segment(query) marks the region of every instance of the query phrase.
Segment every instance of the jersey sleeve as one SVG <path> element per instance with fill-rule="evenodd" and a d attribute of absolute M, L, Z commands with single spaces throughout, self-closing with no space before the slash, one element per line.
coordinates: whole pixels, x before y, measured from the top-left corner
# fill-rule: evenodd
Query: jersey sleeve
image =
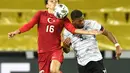
<path fill-rule="evenodd" d="M 89 26 L 93 29 L 95 29 L 99 31 L 103 31 L 104 29 L 102 25 L 95 21 L 91 21 L 91 26 Z"/>
<path fill-rule="evenodd" d="M 38 11 L 30 21 L 26 24 L 25 24 L 20 28 L 19 29 L 21 33 L 25 32 L 31 29 L 31 27 L 32 29 L 34 25 L 37 24 L 40 18 L 41 11 Z"/>
<path fill-rule="evenodd" d="M 71 38 L 71 34 L 72 35 L 67 29 L 64 29 L 63 33 L 63 37 L 64 39 L 69 38 Z"/>
<path fill-rule="evenodd" d="M 73 34 L 66 29 L 64 29 L 63 34 L 64 41 L 66 38 L 70 38 L 71 39 L 71 43 L 70 47 L 73 48 L 74 48 L 72 41 L 72 39 L 73 35 L 72 37 Z"/>
<path fill-rule="evenodd" d="M 68 18 L 65 18 L 64 23 L 65 28 L 69 31 L 74 34 L 75 33 L 75 29 L 76 29 L 72 24 Z"/>

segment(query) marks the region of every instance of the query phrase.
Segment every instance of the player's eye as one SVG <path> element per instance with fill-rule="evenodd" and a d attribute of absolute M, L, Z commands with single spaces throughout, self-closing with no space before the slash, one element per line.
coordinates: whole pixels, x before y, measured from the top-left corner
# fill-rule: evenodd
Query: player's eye
<path fill-rule="evenodd" d="M 55 1 L 51 1 L 49 2 L 53 2 Z"/>
<path fill-rule="evenodd" d="M 50 2 L 54 3 L 58 3 L 58 0 L 51 0 Z"/>

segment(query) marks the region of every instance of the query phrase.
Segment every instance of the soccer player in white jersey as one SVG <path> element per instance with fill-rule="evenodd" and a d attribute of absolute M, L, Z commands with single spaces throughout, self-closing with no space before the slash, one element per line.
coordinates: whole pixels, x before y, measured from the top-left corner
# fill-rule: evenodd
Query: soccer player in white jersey
<path fill-rule="evenodd" d="M 73 48 L 76 54 L 78 65 L 78 69 L 79 73 L 106 73 L 106 71 L 103 64 L 103 59 L 97 44 L 97 41 L 95 35 L 89 35 L 73 34 L 71 33 L 65 29 L 63 33 L 64 38 L 63 47 L 64 49 L 63 50 L 68 53 L 70 50 L 70 45 Z M 71 14 L 71 16 L 72 22 L 75 28 L 87 30 L 95 30 L 95 29 L 99 31 L 103 31 L 102 35 L 104 35 L 114 44 L 115 44 L 116 49 L 115 53 L 116 51 L 116 58 L 118 59 L 120 57 L 122 50 L 121 46 L 120 45 L 116 39 L 113 35 L 112 33 L 107 30 L 101 25 L 95 21 L 93 20 L 84 20 L 84 18 L 83 13 L 79 10 L 73 10 Z"/>

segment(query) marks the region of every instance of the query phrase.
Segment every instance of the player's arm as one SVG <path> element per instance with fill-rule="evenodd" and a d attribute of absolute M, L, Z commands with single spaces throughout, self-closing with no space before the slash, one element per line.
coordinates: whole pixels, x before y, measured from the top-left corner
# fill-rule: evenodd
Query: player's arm
<path fill-rule="evenodd" d="M 63 47 L 62 45 L 63 50 L 65 53 L 69 53 L 70 51 L 71 39 L 70 38 L 66 38 L 63 42 Z"/>
<path fill-rule="evenodd" d="M 107 30 L 102 27 L 103 29 L 103 33 L 102 34 L 106 36 L 114 45 L 115 43 L 116 51 L 116 57 L 118 60 L 122 52 L 122 49 L 116 38 L 111 32 Z"/>
<path fill-rule="evenodd" d="M 118 59 L 120 57 L 122 48 L 121 47 L 118 42 L 114 35 L 110 32 L 108 30 L 104 29 L 104 27 L 97 22 L 95 21 L 91 21 L 92 25 L 91 23 L 92 26 L 90 26 L 91 28 L 96 29 L 103 32 L 102 34 L 106 36 L 114 45 L 115 43 L 116 51 L 116 58 Z"/>
<path fill-rule="evenodd" d="M 101 32 L 103 31 L 91 30 L 89 31 L 81 29 L 76 29 L 71 23 L 67 17 L 65 20 L 65 24 L 64 22 L 65 26 L 65 28 L 69 31 L 74 34 L 76 33 L 77 34 L 84 34 L 95 35 L 103 33 Z"/>
<path fill-rule="evenodd" d="M 81 34 L 83 34 L 88 35 L 86 34 L 91 35 L 95 35 L 103 33 L 101 32 L 103 31 L 92 30 L 88 31 L 88 30 L 79 29 L 75 29 L 74 33 Z"/>
<path fill-rule="evenodd" d="M 25 32 L 29 30 L 36 24 L 37 24 L 40 16 L 40 13 L 42 12 L 38 11 L 35 15 L 28 23 L 24 25 L 20 28 L 12 32 L 8 33 L 8 37 L 11 38 L 18 34 Z"/>
<path fill-rule="evenodd" d="M 65 29 L 64 29 L 61 35 L 62 35 L 62 39 L 63 45 L 62 46 L 63 50 L 65 53 L 69 53 L 70 52 L 71 40 L 70 38 L 72 35 L 70 32 Z"/>

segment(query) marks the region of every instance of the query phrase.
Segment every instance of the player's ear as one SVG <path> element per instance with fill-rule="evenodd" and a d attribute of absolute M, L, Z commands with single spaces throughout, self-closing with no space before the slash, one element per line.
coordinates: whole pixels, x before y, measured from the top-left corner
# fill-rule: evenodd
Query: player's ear
<path fill-rule="evenodd" d="M 48 4 L 46 4 L 46 8 L 48 8 Z"/>

